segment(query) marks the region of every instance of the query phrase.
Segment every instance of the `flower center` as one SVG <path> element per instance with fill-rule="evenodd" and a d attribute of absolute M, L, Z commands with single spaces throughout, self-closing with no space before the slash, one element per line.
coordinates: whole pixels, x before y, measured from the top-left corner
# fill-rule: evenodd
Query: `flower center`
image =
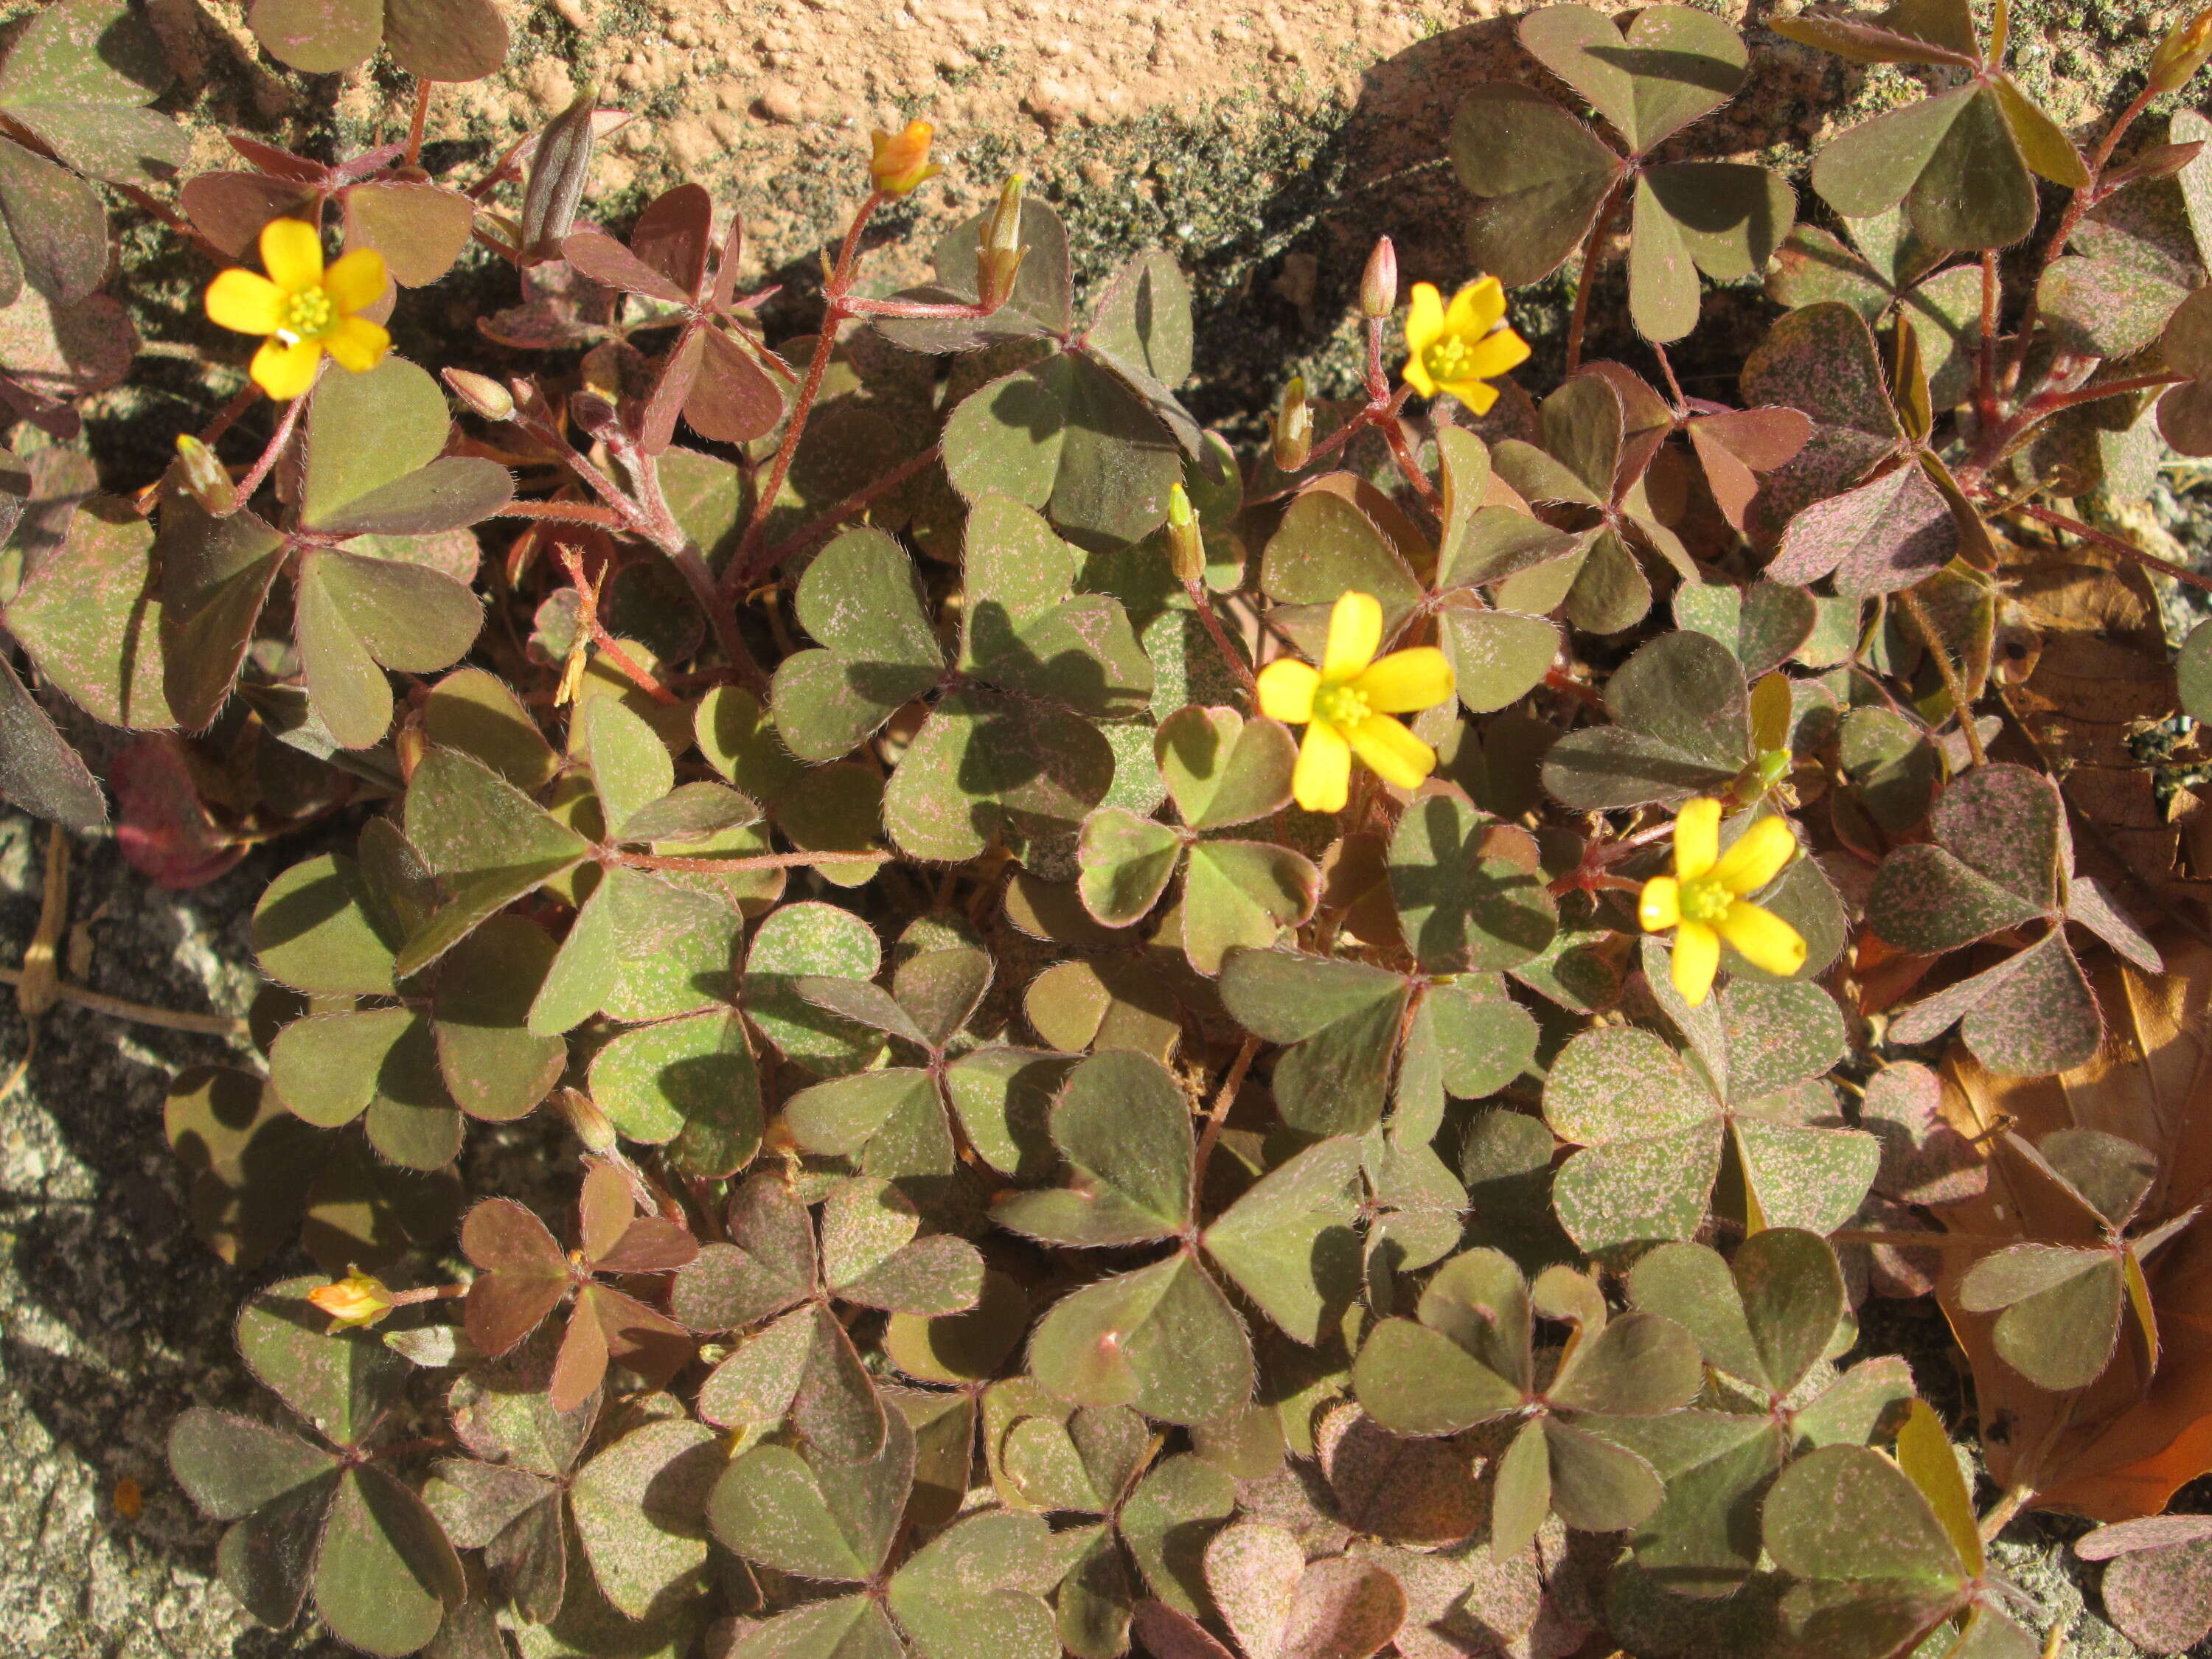
<path fill-rule="evenodd" d="M 318 337 L 325 331 L 332 320 L 333 307 L 328 293 L 319 285 L 289 294 L 285 299 L 280 315 L 279 337 L 291 343 Z"/>
<path fill-rule="evenodd" d="M 1679 902 L 1681 915 L 1685 920 L 1710 925 L 1716 924 L 1723 917 L 1735 896 L 1718 881 L 1709 875 L 1681 881 L 1679 889 Z"/>
<path fill-rule="evenodd" d="M 1465 378 L 1469 375 L 1473 348 L 1468 341 L 1458 335 L 1447 335 L 1431 343 L 1422 353 L 1423 364 L 1431 376 L 1438 382 L 1448 382 Z"/>
<path fill-rule="evenodd" d="M 1313 704 L 1314 718 L 1322 723 L 1341 728 L 1353 727 L 1369 716 L 1370 710 L 1365 696 L 1349 684 L 1323 684 L 1316 690 Z"/>

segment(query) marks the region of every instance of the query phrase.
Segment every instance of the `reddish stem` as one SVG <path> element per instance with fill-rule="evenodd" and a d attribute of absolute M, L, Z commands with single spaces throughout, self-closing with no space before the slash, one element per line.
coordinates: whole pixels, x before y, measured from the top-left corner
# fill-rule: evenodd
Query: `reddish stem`
<path fill-rule="evenodd" d="M 586 502 L 555 501 L 514 501 L 491 516 L 576 524 L 617 531 L 631 528 L 623 516 L 611 508 Z"/>
<path fill-rule="evenodd" d="M 2009 510 L 2021 513 L 2047 526 L 2071 532 L 2100 547 L 2118 554 L 2152 572 L 2167 576 L 2203 592 L 2212 592 L 2212 580 L 2145 551 L 2118 537 L 2105 532 L 2063 514 L 2027 502 L 2011 503 Z"/>
<path fill-rule="evenodd" d="M 1585 242 L 1566 343 L 1565 373 L 1571 376 L 1578 368 L 1599 252 L 1630 176 L 1625 170 L 1607 195 L 1592 224 Z"/>
<path fill-rule="evenodd" d="M 877 479 L 853 493 L 795 533 L 764 549 L 754 568 L 745 572 L 738 586 L 758 580 L 793 554 L 803 550 L 939 459 L 941 447 L 933 444 Z"/>
<path fill-rule="evenodd" d="M 878 865 L 891 861 L 896 855 L 886 852 L 804 852 L 763 854 L 726 859 L 703 859 L 645 854 L 615 850 L 605 854 L 605 861 L 640 869 L 703 874 L 726 874 L 827 865 Z"/>
<path fill-rule="evenodd" d="M 726 566 L 720 586 L 726 598 L 758 558 L 765 526 L 789 471 L 835 349 L 838 329 L 848 313 L 846 303 L 862 233 L 876 210 L 888 198 L 880 191 L 872 191 L 855 214 L 826 283 L 824 315 L 808 371 L 764 484 L 761 487 L 739 550 Z"/>
<path fill-rule="evenodd" d="M 2008 387 L 2015 385 L 2031 341 L 2039 311 L 2039 288 L 2043 276 L 2060 256 L 2083 214 L 2103 198 L 2102 176 L 2122 136 L 2148 106 L 2156 94 L 2148 85 L 2123 111 L 2100 143 L 2088 166 L 2089 183 L 2075 190 L 2037 268 L 2036 280 L 2027 287 L 2022 317 L 2008 356 L 2005 378 Z"/>
<path fill-rule="evenodd" d="M 236 483 L 234 498 L 239 507 L 246 506 L 271 470 L 295 430 L 302 411 L 313 390 L 312 386 L 308 392 L 289 401 L 272 436 L 251 470 Z M 326 359 L 318 368 L 318 381 L 329 365 Z"/>
<path fill-rule="evenodd" d="M 552 544 L 580 598 L 579 622 L 608 659 L 631 681 L 662 705 L 675 705 L 680 699 L 632 658 L 605 628 L 599 617 L 597 586 L 586 577 L 580 553 L 568 544 L 556 540 Z"/>
<path fill-rule="evenodd" d="M 1997 262 L 1995 252 L 1984 252 L 1980 258 L 1981 295 L 1978 350 L 1977 362 L 1978 404 L 1977 412 L 1981 426 L 1986 430 L 1997 426 L 2000 417 L 1997 403 L 1996 321 L 1998 301 Z"/>
<path fill-rule="evenodd" d="M 1205 589 L 1202 578 L 1194 577 L 1182 582 L 1185 592 L 1224 662 L 1256 707 L 1256 680 L 1253 671 L 1230 640 L 1212 605 L 1211 596 Z"/>
<path fill-rule="evenodd" d="M 431 100 L 434 83 L 427 80 L 419 81 L 404 155 L 404 165 L 410 167 L 417 167 L 425 134 L 428 113 Z"/>

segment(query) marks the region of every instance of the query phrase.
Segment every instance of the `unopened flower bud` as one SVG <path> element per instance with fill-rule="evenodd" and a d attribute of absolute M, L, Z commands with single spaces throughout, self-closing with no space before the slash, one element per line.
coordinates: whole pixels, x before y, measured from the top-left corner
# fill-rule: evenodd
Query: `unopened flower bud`
<path fill-rule="evenodd" d="M 1202 532 L 1183 485 L 1179 481 L 1170 487 L 1167 517 L 1170 565 L 1176 580 L 1188 587 L 1202 580 L 1206 560 Z"/>
<path fill-rule="evenodd" d="M 1286 473 L 1297 471 L 1304 465 L 1313 444 L 1313 419 L 1303 377 L 1293 375 L 1285 390 L 1273 433 L 1273 458 L 1277 469 Z"/>
<path fill-rule="evenodd" d="M 389 1291 L 380 1280 L 356 1268 L 344 1279 L 326 1284 L 308 1293 L 308 1301 L 332 1319 L 333 1329 L 370 1327 L 380 1321 L 396 1305 Z"/>
<path fill-rule="evenodd" d="M 176 443 L 180 463 L 181 482 L 199 506 L 210 515 L 219 518 L 229 515 L 237 507 L 234 486 L 227 469 L 209 447 L 190 434 L 179 434 Z"/>
<path fill-rule="evenodd" d="M 2172 27 L 2154 50 L 2148 68 L 2149 90 L 2157 94 L 2177 90 L 2194 76 L 2212 56 L 2212 6 L 2209 6 Z"/>
<path fill-rule="evenodd" d="M 979 300 L 984 306 L 995 309 L 1010 299 L 1025 251 L 1021 240 L 1023 175 L 1010 175 L 1002 189 L 1001 195 L 984 228 L 977 254 Z"/>
<path fill-rule="evenodd" d="M 896 135 L 877 129 L 872 135 L 872 154 L 870 167 L 872 186 L 880 195 L 902 198 L 944 169 L 928 160 L 934 130 L 929 123 L 915 120 Z"/>
<path fill-rule="evenodd" d="M 1364 270 L 1359 295 L 1362 313 L 1370 321 L 1388 319 L 1396 308 L 1399 280 L 1395 246 L 1388 236 L 1379 239 Z"/>
<path fill-rule="evenodd" d="M 487 376 L 465 369 L 448 368 L 441 370 L 441 376 L 451 392 L 472 412 L 487 420 L 502 422 L 513 419 L 516 410 L 515 398 L 507 389 Z"/>
<path fill-rule="evenodd" d="M 587 1151 L 601 1156 L 611 1155 L 617 1149 L 619 1142 L 615 1127 L 602 1109 L 583 1093 L 573 1088 L 563 1088 L 554 1097 L 560 1113 Z"/>

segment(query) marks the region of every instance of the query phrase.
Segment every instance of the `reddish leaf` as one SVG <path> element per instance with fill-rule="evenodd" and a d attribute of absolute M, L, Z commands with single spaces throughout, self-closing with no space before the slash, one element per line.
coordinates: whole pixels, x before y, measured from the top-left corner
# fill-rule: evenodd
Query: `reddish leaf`
<path fill-rule="evenodd" d="M 118 800 L 117 839 L 124 856 L 132 866 L 162 887 L 177 890 L 199 886 L 226 872 L 243 857 L 245 849 L 216 825 L 201 800 L 179 739 L 171 734 L 156 734 L 139 739 L 114 757 L 108 778 Z"/>
<path fill-rule="evenodd" d="M 721 442 L 744 442 L 769 432 L 781 417 L 784 404 L 780 386 L 747 350 L 719 329 L 711 326 L 702 333 L 704 356 L 698 378 L 684 406 L 685 417 L 702 435 Z"/>
<path fill-rule="evenodd" d="M 686 301 L 696 301 L 705 289 L 714 207 L 710 194 L 700 185 L 687 182 L 664 193 L 641 211 L 630 235 L 630 251 L 640 261 L 673 284 Z"/>

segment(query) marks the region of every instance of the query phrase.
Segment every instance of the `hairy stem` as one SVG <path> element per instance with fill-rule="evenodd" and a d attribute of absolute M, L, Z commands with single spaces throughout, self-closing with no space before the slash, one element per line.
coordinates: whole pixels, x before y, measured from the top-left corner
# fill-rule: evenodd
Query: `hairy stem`
<path fill-rule="evenodd" d="M 1903 606 L 1920 634 L 1941 675 L 1962 731 L 1972 765 L 1984 764 L 1987 758 L 1960 675 L 1916 589 L 1905 589 L 1899 595 Z"/>
<path fill-rule="evenodd" d="M 2095 545 L 2124 556 L 2148 570 L 2205 592 L 2212 592 L 2212 579 L 2152 555 L 2117 536 L 2106 532 L 2063 514 L 2025 501 L 2010 504 L 2008 510 L 2022 514 L 2050 526 L 2067 531 Z"/>
<path fill-rule="evenodd" d="M 1627 181 L 1626 173 L 1607 196 L 1592 223 L 1583 245 L 1582 260 L 1566 343 L 1565 373 L 1571 377 L 1578 368 L 1601 246 L 1610 228 Z"/>

